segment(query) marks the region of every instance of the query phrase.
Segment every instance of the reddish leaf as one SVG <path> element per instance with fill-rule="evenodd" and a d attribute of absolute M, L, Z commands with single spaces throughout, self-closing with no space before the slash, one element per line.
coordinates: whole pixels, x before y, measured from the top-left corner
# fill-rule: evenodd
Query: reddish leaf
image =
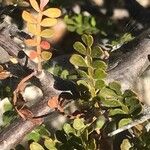
<path fill-rule="evenodd" d="M 28 57 L 32 60 L 33 59 L 37 58 L 38 55 L 36 51 L 34 50 L 30 50 L 29 53 Z"/>
<path fill-rule="evenodd" d="M 36 39 L 28 39 L 24 41 L 26 45 L 31 46 L 36 46 L 37 44 Z"/>
<path fill-rule="evenodd" d="M 37 21 L 35 17 L 28 12 L 27 11 L 23 11 L 22 16 L 22 18 L 26 21 L 30 23 L 37 23 Z"/>
<path fill-rule="evenodd" d="M 41 11 L 42 11 L 49 1 L 50 0 L 40 0 L 40 7 Z"/>
<path fill-rule="evenodd" d="M 40 11 L 39 5 L 38 4 L 36 0 L 29 0 L 32 7 L 38 12 Z"/>
<path fill-rule="evenodd" d="M 59 106 L 58 96 L 56 96 L 52 97 L 49 101 L 48 99 L 48 106 L 53 109 L 60 107 Z"/>
<path fill-rule="evenodd" d="M 49 48 L 50 50 L 50 43 L 46 41 L 42 41 L 40 45 L 42 49 L 48 50 Z"/>

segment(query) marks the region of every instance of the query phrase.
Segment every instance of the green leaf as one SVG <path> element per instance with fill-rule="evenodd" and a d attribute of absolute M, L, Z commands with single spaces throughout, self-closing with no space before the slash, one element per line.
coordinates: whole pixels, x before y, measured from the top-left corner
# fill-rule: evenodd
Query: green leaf
<path fill-rule="evenodd" d="M 67 141 L 67 136 L 63 130 L 61 131 L 62 130 L 57 130 L 55 134 L 58 141 L 63 142 L 61 143 L 66 143 Z"/>
<path fill-rule="evenodd" d="M 101 96 L 105 98 L 106 99 L 117 99 L 118 97 L 118 95 L 112 90 L 106 87 L 104 88 L 99 92 L 99 96 Z"/>
<path fill-rule="evenodd" d="M 6 113 L 6 111 L 8 111 L 12 110 L 13 106 L 12 105 L 9 101 L 6 101 L 3 106 Z"/>
<path fill-rule="evenodd" d="M 93 138 L 91 138 L 88 144 L 88 150 L 96 150 L 96 140 Z"/>
<path fill-rule="evenodd" d="M 100 58 L 103 53 L 103 51 L 100 46 L 96 46 L 92 48 L 91 52 L 91 56 L 94 58 Z"/>
<path fill-rule="evenodd" d="M 117 107 L 122 106 L 122 103 L 118 100 L 114 99 L 110 99 L 108 100 L 102 100 L 103 105 L 106 107 Z"/>
<path fill-rule="evenodd" d="M 126 97 L 136 97 L 137 96 L 134 92 L 130 90 L 126 90 L 123 95 L 124 99 Z"/>
<path fill-rule="evenodd" d="M 120 109 L 111 109 L 109 112 L 109 116 L 119 115 L 126 114 L 128 114 L 126 112 Z"/>
<path fill-rule="evenodd" d="M 33 131 L 40 133 L 38 134 L 43 138 L 49 137 L 50 136 L 50 132 L 46 129 L 45 125 L 42 125 L 38 127 Z"/>
<path fill-rule="evenodd" d="M 63 131 L 64 130 L 66 134 L 73 133 L 74 133 L 74 129 L 72 128 L 70 124 L 66 123 L 65 123 L 63 127 Z"/>
<path fill-rule="evenodd" d="M 67 27 L 68 31 L 74 32 L 76 29 L 76 27 L 71 25 L 68 25 Z"/>
<path fill-rule="evenodd" d="M 83 34 L 81 38 L 82 38 L 82 41 L 89 47 L 91 47 L 93 44 L 93 37 L 90 35 Z"/>
<path fill-rule="evenodd" d="M 84 45 L 80 42 L 75 42 L 73 46 L 75 50 L 81 54 L 86 55 L 86 49 Z"/>
<path fill-rule="evenodd" d="M 88 141 L 88 136 L 89 132 L 88 129 L 85 129 L 81 135 L 82 138 L 85 142 Z"/>
<path fill-rule="evenodd" d="M 79 86 L 80 84 L 84 85 L 84 86 L 89 88 L 89 84 L 84 80 L 78 80 L 77 83 Z"/>
<path fill-rule="evenodd" d="M 40 134 L 34 131 L 30 133 L 27 135 L 27 140 L 32 140 L 36 142 L 38 142 L 40 139 Z"/>
<path fill-rule="evenodd" d="M 97 69 L 96 71 L 95 69 L 94 78 L 95 79 L 102 79 L 106 78 L 107 75 L 105 71 L 101 69 Z"/>
<path fill-rule="evenodd" d="M 88 76 L 86 72 L 82 70 L 80 70 L 78 69 L 77 71 L 79 75 L 83 78 L 87 78 Z"/>
<path fill-rule="evenodd" d="M 45 139 L 44 143 L 45 147 L 49 150 L 57 150 L 55 146 L 55 143 L 52 139 L 48 138 L 50 139 Z"/>
<path fill-rule="evenodd" d="M 109 87 L 113 90 L 119 95 L 121 95 L 122 94 L 121 89 L 121 85 L 119 83 L 115 82 L 111 82 L 110 84 L 109 82 Z"/>
<path fill-rule="evenodd" d="M 67 79 L 67 77 L 69 74 L 68 70 L 63 70 L 60 76 L 61 78 L 66 79 Z"/>
<path fill-rule="evenodd" d="M 141 112 L 142 108 L 142 107 L 138 99 L 134 97 L 128 97 L 126 98 L 125 99 L 125 105 L 127 105 L 129 109 L 129 113 L 132 114 L 137 115 Z"/>
<path fill-rule="evenodd" d="M 94 28 L 96 25 L 96 21 L 94 17 L 92 17 L 91 20 L 91 24 Z"/>
<path fill-rule="evenodd" d="M 132 122 L 132 119 L 130 118 L 124 118 L 120 120 L 118 124 L 119 129 L 120 128 Z"/>
<path fill-rule="evenodd" d="M 100 69 L 106 70 L 107 68 L 107 66 L 105 62 L 100 60 L 97 60 L 93 61 L 93 65 L 92 63 L 93 68 L 97 69 L 101 68 Z"/>
<path fill-rule="evenodd" d="M 39 144 L 35 142 L 32 142 L 30 145 L 30 150 L 44 150 L 44 148 Z"/>
<path fill-rule="evenodd" d="M 78 28 L 77 27 L 76 31 L 79 35 L 83 34 L 84 31 L 83 31 L 82 27 Z"/>
<path fill-rule="evenodd" d="M 128 139 L 124 139 L 121 144 L 120 149 L 123 150 L 130 150 L 130 149 L 132 146 L 129 141 Z"/>
<path fill-rule="evenodd" d="M 106 121 L 105 117 L 103 116 L 102 116 L 98 117 L 98 119 L 96 121 L 96 129 L 101 129 L 105 123 Z"/>
<path fill-rule="evenodd" d="M 83 119 L 77 118 L 76 118 L 73 123 L 73 125 L 74 129 L 79 130 L 80 130 L 84 128 L 85 128 L 85 127 Z"/>
<path fill-rule="evenodd" d="M 48 51 L 42 51 L 41 56 L 42 59 L 46 61 L 50 59 L 52 57 L 52 53 Z"/>
<path fill-rule="evenodd" d="M 87 67 L 87 65 L 83 57 L 77 54 L 75 54 L 71 56 L 70 61 L 73 65 L 81 67 Z"/>
<path fill-rule="evenodd" d="M 104 87 L 106 86 L 104 81 L 102 80 L 97 80 L 95 83 L 95 87 L 96 89 L 100 89 L 100 90 Z"/>
<path fill-rule="evenodd" d="M 64 20 L 68 25 L 75 25 L 77 23 L 72 19 L 70 19 L 68 15 L 65 15 Z"/>

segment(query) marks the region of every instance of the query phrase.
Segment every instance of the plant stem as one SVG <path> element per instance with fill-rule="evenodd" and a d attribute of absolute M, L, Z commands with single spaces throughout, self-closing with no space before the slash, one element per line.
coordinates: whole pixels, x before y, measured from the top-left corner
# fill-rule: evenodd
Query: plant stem
<path fill-rule="evenodd" d="M 41 29 L 41 25 L 40 24 L 42 20 L 42 13 L 39 12 L 38 17 L 37 30 L 38 33 L 37 38 L 37 48 L 38 62 L 38 68 L 37 68 L 39 72 L 42 70 L 41 56 L 41 45 L 40 47 L 41 39 L 41 35 L 40 37 Z"/>

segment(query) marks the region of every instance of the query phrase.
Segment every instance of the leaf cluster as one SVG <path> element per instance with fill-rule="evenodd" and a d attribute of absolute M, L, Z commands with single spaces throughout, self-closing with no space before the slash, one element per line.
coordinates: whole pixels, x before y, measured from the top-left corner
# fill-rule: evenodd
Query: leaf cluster
<path fill-rule="evenodd" d="M 64 21 L 65 21 L 67 25 L 67 29 L 71 32 L 75 32 L 80 35 L 85 34 L 96 34 L 100 31 L 99 30 L 96 26 L 96 21 L 94 17 L 89 15 L 90 16 L 87 16 L 83 14 L 75 14 L 73 15 L 67 15 L 64 17 Z"/>

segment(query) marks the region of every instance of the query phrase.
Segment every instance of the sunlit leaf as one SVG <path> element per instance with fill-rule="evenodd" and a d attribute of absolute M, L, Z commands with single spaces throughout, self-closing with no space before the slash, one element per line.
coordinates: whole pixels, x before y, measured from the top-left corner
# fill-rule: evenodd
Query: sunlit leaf
<path fill-rule="evenodd" d="M 83 42 L 88 46 L 91 47 L 93 43 L 93 37 L 90 35 L 83 34 L 85 35 L 81 35 L 83 36 L 81 37 Z"/>
<path fill-rule="evenodd" d="M 115 99 L 110 99 L 112 100 L 102 100 L 102 102 L 103 106 L 108 107 L 113 107 L 111 108 L 116 107 L 122 106 L 122 105 L 120 101 Z"/>
<path fill-rule="evenodd" d="M 124 139 L 121 144 L 120 146 L 120 150 L 130 150 L 130 149 L 132 146 L 129 141 L 129 139 Z"/>
<path fill-rule="evenodd" d="M 44 150 L 44 148 L 39 144 L 35 142 L 32 142 L 30 145 L 30 150 Z"/>
<path fill-rule="evenodd" d="M 73 133 L 74 133 L 74 129 L 72 128 L 70 124 L 66 123 L 65 123 L 63 127 L 63 131 L 64 130 L 66 134 Z"/>
<path fill-rule="evenodd" d="M 100 60 L 95 60 L 92 65 L 95 69 L 99 69 L 100 68 L 104 70 L 108 69 L 107 68 L 107 66 L 105 62 Z"/>
<path fill-rule="evenodd" d="M 102 80 L 97 80 L 95 84 L 95 88 L 97 89 L 101 89 L 106 86 L 104 81 Z"/>
<path fill-rule="evenodd" d="M 97 79 L 102 79 L 106 77 L 107 75 L 105 71 L 101 69 L 97 69 L 96 71 L 95 69 L 94 78 Z"/>
<path fill-rule="evenodd" d="M 47 51 L 42 51 L 41 55 L 42 59 L 46 60 L 45 61 L 49 60 L 52 56 L 52 53 Z"/>
<path fill-rule="evenodd" d="M 50 0 L 40 0 L 40 9 L 43 10 L 45 6 L 46 6 L 49 1 Z"/>
<path fill-rule="evenodd" d="M 105 98 L 106 99 L 117 99 L 118 97 L 118 95 L 112 90 L 106 87 L 102 89 L 99 93 L 99 95 Z"/>
<path fill-rule="evenodd" d="M 54 31 L 51 29 L 46 29 L 42 31 L 40 35 L 41 36 L 45 38 L 49 38 L 53 36 Z"/>
<path fill-rule="evenodd" d="M 105 123 L 106 121 L 105 117 L 103 116 L 102 116 L 98 117 L 98 119 L 96 121 L 96 129 L 101 129 Z"/>
<path fill-rule="evenodd" d="M 52 139 L 48 138 L 50 139 L 45 139 L 44 143 L 45 147 L 49 150 L 57 150 L 55 146 L 55 143 Z"/>
<path fill-rule="evenodd" d="M 29 32 L 35 35 L 37 35 L 37 28 L 36 24 L 28 23 L 27 22 L 27 26 L 28 32 Z"/>
<path fill-rule="evenodd" d="M 42 41 L 40 45 L 42 49 L 48 50 L 49 48 L 50 50 L 50 43 L 46 41 Z"/>
<path fill-rule="evenodd" d="M 23 11 L 22 16 L 22 18 L 26 21 L 30 23 L 37 23 L 37 21 L 35 17 L 33 15 L 26 11 Z"/>
<path fill-rule="evenodd" d="M 57 24 L 57 19 L 53 18 L 45 18 L 45 20 L 44 18 L 40 24 L 41 26 L 45 27 L 49 27 L 53 26 Z"/>
<path fill-rule="evenodd" d="M 71 56 L 70 61 L 73 65 L 81 67 L 87 67 L 86 63 L 83 57 L 77 54 L 75 54 Z"/>
<path fill-rule="evenodd" d="M 132 122 L 132 119 L 130 118 L 124 118 L 120 120 L 118 124 L 119 129 L 120 128 Z"/>
<path fill-rule="evenodd" d="M 26 45 L 31 46 L 36 46 L 37 44 L 36 39 L 27 39 L 24 41 Z"/>
<path fill-rule="evenodd" d="M 81 130 L 81 129 L 85 128 L 84 122 L 83 119 L 77 118 L 76 118 L 73 123 L 73 127 L 77 130 Z"/>
<path fill-rule="evenodd" d="M 40 139 L 40 134 L 37 132 L 34 131 L 30 133 L 25 137 L 29 140 L 35 140 L 33 141 L 38 142 Z"/>
<path fill-rule="evenodd" d="M 119 115 L 128 114 L 126 112 L 121 109 L 117 108 L 115 109 L 111 109 L 109 112 L 109 116 Z"/>
<path fill-rule="evenodd" d="M 75 42 L 73 46 L 76 51 L 84 55 L 86 55 L 86 47 L 80 42 Z"/>
<path fill-rule="evenodd" d="M 30 50 L 29 53 L 28 57 L 32 60 L 33 59 L 35 59 L 38 55 L 36 51 L 34 50 Z"/>
<path fill-rule="evenodd" d="M 91 53 L 92 57 L 95 58 L 100 58 L 103 53 L 103 51 L 100 46 L 96 46 L 92 48 Z"/>
<path fill-rule="evenodd" d="M 61 13 L 61 10 L 57 8 L 50 8 L 46 10 L 43 12 L 43 15 L 47 16 L 51 18 L 55 18 L 60 17 Z"/>
<path fill-rule="evenodd" d="M 38 4 L 36 0 L 30 0 L 30 3 L 33 8 L 38 12 L 40 11 L 40 9 Z"/>

